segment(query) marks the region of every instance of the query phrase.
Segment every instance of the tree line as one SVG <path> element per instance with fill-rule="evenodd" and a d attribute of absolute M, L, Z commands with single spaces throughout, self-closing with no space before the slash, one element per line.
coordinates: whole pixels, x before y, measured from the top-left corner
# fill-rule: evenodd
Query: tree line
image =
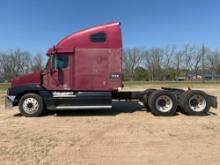
<path fill-rule="evenodd" d="M 157 81 L 165 81 L 178 80 L 181 76 L 182 80 L 189 80 L 193 77 L 194 79 L 198 79 L 205 75 L 209 75 L 208 78 L 213 80 L 218 78 L 219 73 L 220 75 L 220 52 L 217 50 L 213 50 L 205 46 L 198 46 L 187 44 L 186 43 L 183 47 L 178 49 L 176 46 L 169 46 L 152 48 L 148 49 L 134 48 L 128 48 L 124 50 L 123 66 L 124 72 L 124 79 L 127 80 Z"/>
<path fill-rule="evenodd" d="M 185 78 L 185 80 L 189 80 L 192 75 L 195 79 L 201 75 L 209 74 L 211 80 L 217 79 L 216 75 L 220 75 L 220 52 L 217 50 L 213 50 L 205 46 L 197 46 L 189 44 L 186 44 L 180 48 L 175 47 L 177 46 L 170 45 L 163 47 L 156 47 L 147 49 L 139 48 L 127 48 L 123 50 L 123 66 L 124 80 L 133 81 L 166 81 L 175 80 L 179 77 Z M 45 55 L 39 54 L 34 55 L 27 51 L 19 49 L 15 49 L 4 52 L 0 52 L 0 81 L 2 82 L 6 81 L 10 82 L 14 77 L 27 73 L 34 71 L 43 69 L 47 60 Z"/>
<path fill-rule="evenodd" d="M 17 49 L 15 50 L 10 50 L 6 52 L 0 52 L 0 82 L 10 82 L 14 77 L 27 73 L 34 71 L 40 70 L 44 67 L 45 63 L 44 55 L 40 54 L 33 55 L 29 52 L 24 50 Z"/>

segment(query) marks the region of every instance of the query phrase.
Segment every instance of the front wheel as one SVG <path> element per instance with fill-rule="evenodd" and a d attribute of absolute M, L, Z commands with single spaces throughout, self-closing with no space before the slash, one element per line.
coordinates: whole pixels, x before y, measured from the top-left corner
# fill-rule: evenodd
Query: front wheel
<path fill-rule="evenodd" d="M 41 96 L 38 95 L 34 93 L 30 93 L 23 95 L 20 100 L 19 103 L 19 109 L 22 115 L 26 116 L 27 117 L 35 117 L 40 116 L 43 112 L 44 108 L 43 104 L 43 100 L 42 100 Z"/>
<path fill-rule="evenodd" d="M 152 113 L 157 116 L 171 116 L 175 114 L 176 113 L 177 105 L 177 100 L 174 94 L 168 91 L 164 90 L 157 90 L 159 91 L 154 91 L 150 96 L 148 102 L 149 108 L 150 108 Z"/>

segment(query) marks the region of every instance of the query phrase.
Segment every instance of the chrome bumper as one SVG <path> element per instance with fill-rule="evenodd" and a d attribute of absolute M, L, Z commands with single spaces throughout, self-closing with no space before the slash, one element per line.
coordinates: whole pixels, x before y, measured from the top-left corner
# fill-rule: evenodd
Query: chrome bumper
<path fill-rule="evenodd" d="M 17 96 L 5 96 L 5 109 L 12 109 L 12 108 L 14 105 L 15 97 Z"/>

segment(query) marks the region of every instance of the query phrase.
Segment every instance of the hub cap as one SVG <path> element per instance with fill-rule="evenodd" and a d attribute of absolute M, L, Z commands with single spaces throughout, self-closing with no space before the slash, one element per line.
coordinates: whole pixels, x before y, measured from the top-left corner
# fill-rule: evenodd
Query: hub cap
<path fill-rule="evenodd" d="M 28 98 L 24 100 L 23 105 L 23 109 L 26 113 L 31 114 L 32 114 L 38 111 L 39 105 L 38 101 L 34 98 Z"/>
<path fill-rule="evenodd" d="M 172 100 L 169 96 L 165 95 L 163 95 L 159 96 L 156 100 L 156 107 L 159 111 L 164 112 L 168 112 L 172 109 L 173 105 L 173 101 Z"/>
<path fill-rule="evenodd" d="M 189 105 L 190 109 L 196 112 L 200 112 L 204 110 L 206 106 L 206 101 L 204 97 L 200 95 L 193 95 L 189 100 Z"/>

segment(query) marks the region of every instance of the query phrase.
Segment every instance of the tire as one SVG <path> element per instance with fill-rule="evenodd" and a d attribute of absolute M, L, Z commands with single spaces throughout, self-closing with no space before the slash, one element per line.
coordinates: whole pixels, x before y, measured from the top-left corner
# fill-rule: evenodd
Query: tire
<path fill-rule="evenodd" d="M 172 116 L 176 114 L 177 104 L 177 100 L 174 94 L 168 91 L 164 90 L 157 90 L 159 91 L 154 91 L 150 96 L 148 101 L 148 105 L 151 110 L 152 113 L 157 116 Z"/>
<path fill-rule="evenodd" d="M 151 112 L 150 107 L 148 105 L 148 99 L 151 94 L 155 91 L 157 90 L 155 89 L 148 89 L 143 92 L 145 93 L 141 99 L 141 100 L 144 104 L 146 108 L 147 113 L 148 112 Z"/>
<path fill-rule="evenodd" d="M 20 112 L 23 116 L 30 117 L 35 117 L 39 116 L 43 113 L 44 109 L 44 106 L 42 98 L 37 94 L 33 93 L 29 93 L 24 95 L 23 95 L 19 101 L 19 108 Z"/>
<path fill-rule="evenodd" d="M 183 93 L 180 97 L 179 103 L 181 108 L 183 112 L 184 113 L 188 115 L 195 115 L 199 116 L 206 115 L 210 108 L 210 101 L 207 94 L 202 91 L 197 90 L 193 90 L 191 91 L 187 91 Z"/>

